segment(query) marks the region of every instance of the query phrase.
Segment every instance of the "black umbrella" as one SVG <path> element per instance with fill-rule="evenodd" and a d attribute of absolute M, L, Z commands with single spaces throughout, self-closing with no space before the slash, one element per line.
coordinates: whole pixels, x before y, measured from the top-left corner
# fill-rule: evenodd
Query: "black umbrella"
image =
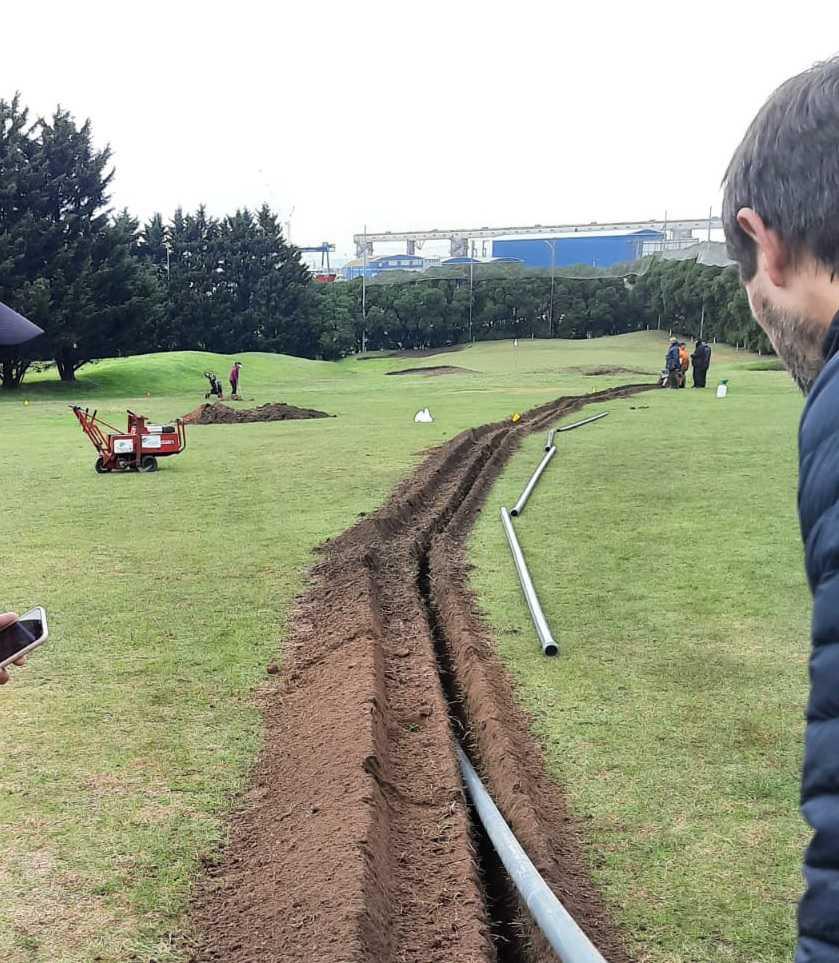
<path fill-rule="evenodd" d="M 15 345 L 23 343 L 43 334 L 43 330 L 7 306 L 0 302 L 0 345 Z"/>

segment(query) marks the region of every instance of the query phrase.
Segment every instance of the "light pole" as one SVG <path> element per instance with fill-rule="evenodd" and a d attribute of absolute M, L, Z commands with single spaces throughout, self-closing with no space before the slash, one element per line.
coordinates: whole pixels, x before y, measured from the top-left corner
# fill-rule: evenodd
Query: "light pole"
<path fill-rule="evenodd" d="M 553 326 L 554 288 L 555 280 L 555 247 L 556 239 L 548 240 L 542 240 L 549 247 L 551 252 L 551 278 L 550 291 L 549 314 L 549 335 L 552 339 L 554 335 Z"/>
<path fill-rule="evenodd" d="M 362 316 L 363 320 L 362 341 L 362 353 L 366 353 L 366 293 L 367 271 L 367 254 L 366 223 L 363 229 L 363 244 L 362 267 Z"/>
<path fill-rule="evenodd" d="M 470 259 L 469 265 L 470 273 L 470 288 L 469 311 L 469 340 L 471 344 L 473 341 L 473 259 Z"/>

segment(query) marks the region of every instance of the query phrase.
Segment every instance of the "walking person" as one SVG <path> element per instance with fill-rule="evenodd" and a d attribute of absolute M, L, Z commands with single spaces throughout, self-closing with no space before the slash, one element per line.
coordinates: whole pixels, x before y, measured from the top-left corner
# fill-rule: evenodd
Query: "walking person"
<path fill-rule="evenodd" d="M 665 366 L 667 373 L 667 386 L 670 388 L 678 388 L 681 371 L 681 364 L 679 354 L 679 346 L 676 338 L 671 338 L 669 348 L 666 355 Z"/>
<path fill-rule="evenodd" d="M 706 388 L 706 383 L 707 372 L 710 365 L 711 349 L 709 345 L 700 339 L 697 339 L 694 352 L 691 356 L 693 371 L 693 388 Z"/>
<path fill-rule="evenodd" d="M 232 397 L 234 398 L 238 398 L 238 392 L 239 374 L 241 366 L 240 362 L 236 361 L 231 370 L 229 375 L 229 379 L 231 387 Z"/>
<path fill-rule="evenodd" d="M 801 793 L 802 813 L 814 832 L 803 863 L 806 890 L 799 906 L 796 963 L 839 963 L 839 638 L 839 244 L 839 96 L 839 61 L 836 57 L 784 82 L 761 108 L 733 156 L 724 179 L 723 222 L 730 256 L 737 261 L 753 314 L 807 399 L 799 428 L 798 506 L 808 580 L 813 597 L 810 688 Z"/>

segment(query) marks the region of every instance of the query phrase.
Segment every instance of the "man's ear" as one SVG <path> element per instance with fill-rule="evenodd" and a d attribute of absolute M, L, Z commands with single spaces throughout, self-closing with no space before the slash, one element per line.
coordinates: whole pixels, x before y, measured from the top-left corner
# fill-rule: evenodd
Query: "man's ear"
<path fill-rule="evenodd" d="M 787 250 L 780 236 L 775 230 L 767 228 L 760 215 L 751 208 L 745 207 L 739 210 L 736 217 L 738 225 L 755 243 L 758 248 L 758 255 L 763 257 L 769 279 L 776 287 L 784 287 L 786 283 L 785 270 L 789 262 Z"/>

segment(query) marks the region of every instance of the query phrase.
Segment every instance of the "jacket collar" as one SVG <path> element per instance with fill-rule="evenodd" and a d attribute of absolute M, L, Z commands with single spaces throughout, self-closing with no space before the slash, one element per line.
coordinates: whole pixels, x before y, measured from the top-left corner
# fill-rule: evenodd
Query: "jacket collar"
<path fill-rule="evenodd" d="M 839 352 L 839 312 L 837 312 L 832 321 L 823 342 L 823 353 L 825 362 L 827 362 Z"/>

